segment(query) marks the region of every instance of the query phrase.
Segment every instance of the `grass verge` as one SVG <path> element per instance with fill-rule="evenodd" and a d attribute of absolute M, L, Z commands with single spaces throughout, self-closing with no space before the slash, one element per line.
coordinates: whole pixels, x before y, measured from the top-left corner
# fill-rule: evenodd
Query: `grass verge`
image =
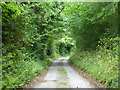
<path fill-rule="evenodd" d="M 46 68 L 50 61 L 49 59 L 49 61 L 47 60 L 48 61 L 42 60 L 36 60 L 38 61 L 32 60 L 28 60 L 30 61 L 16 61 L 18 62 L 13 64 L 15 65 L 11 66 L 11 68 L 7 70 L 3 70 L 2 76 L 3 74 L 2 81 L 2 89 L 7 88 L 22 88 L 22 86 L 23 86 L 27 83 L 29 82 L 36 76 L 40 73 Z"/>
<path fill-rule="evenodd" d="M 88 73 L 93 77 L 94 77 L 100 81 L 100 82 L 105 83 L 106 87 L 111 88 L 118 88 L 118 59 L 117 55 L 113 54 L 114 53 L 110 50 L 101 50 L 97 51 L 89 51 L 91 52 L 85 51 L 81 51 L 83 52 L 78 51 L 71 57 L 70 58 L 70 62 L 76 66 L 84 70 Z"/>

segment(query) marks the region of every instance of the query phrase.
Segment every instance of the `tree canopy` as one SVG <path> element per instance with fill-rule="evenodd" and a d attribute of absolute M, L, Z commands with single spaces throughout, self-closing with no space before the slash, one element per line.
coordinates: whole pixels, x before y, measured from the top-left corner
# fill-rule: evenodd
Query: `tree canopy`
<path fill-rule="evenodd" d="M 58 58 L 58 56 L 64 56 L 68 55 L 72 58 L 70 59 L 74 64 L 78 61 L 82 63 L 85 63 L 83 58 L 85 54 L 92 57 L 91 51 L 95 51 L 97 55 L 99 54 L 102 56 L 103 52 L 109 53 L 102 57 L 111 57 L 111 62 L 113 62 L 113 66 L 107 62 L 109 66 L 113 68 L 116 74 L 118 69 L 117 64 L 118 60 L 116 59 L 118 54 L 117 49 L 118 51 L 118 46 L 120 38 L 119 39 L 120 34 L 118 31 L 119 26 L 118 25 L 118 20 L 119 4 L 116 2 L 2 2 L 2 73 L 3 77 L 2 88 L 9 88 L 22 87 L 26 83 L 32 80 L 34 76 L 43 71 L 51 61 L 53 59 Z M 108 71 L 107 75 L 110 73 L 111 77 L 110 79 L 102 78 L 101 81 L 106 83 L 106 87 L 117 87 L 118 80 L 116 80 L 117 76 L 115 77 Z M 102 61 L 95 61 L 103 63 L 104 59 L 100 58 Z M 79 67 L 87 68 L 82 66 L 83 64 Z M 102 68 L 100 67 L 100 70 L 105 70 Z M 88 52 L 90 53 L 85 53 Z M 108 68 L 110 67 L 105 67 Z"/>

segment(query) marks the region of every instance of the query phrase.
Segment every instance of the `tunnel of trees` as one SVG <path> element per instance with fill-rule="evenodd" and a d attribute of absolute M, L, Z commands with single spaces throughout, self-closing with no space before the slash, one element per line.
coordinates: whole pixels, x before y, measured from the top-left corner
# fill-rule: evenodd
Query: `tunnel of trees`
<path fill-rule="evenodd" d="M 118 59 L 119 53 L 120 34 L 118 30 L 119 26 L 118 27 L 119 21 L 119 3 L 117 2 L 2 2 L 2 88 L 16 88 L 21 87 L 32 80 L 35 76 L 42 72 L 52 60 L 61 57 L 66 56 L 70 56 L 70 62 L 76 66 L 88 72 L 92 76 L 99 80 L 100 82 L 105 84 L 109 88 L 118 88 L 118 63 L 120 60 Z"/>

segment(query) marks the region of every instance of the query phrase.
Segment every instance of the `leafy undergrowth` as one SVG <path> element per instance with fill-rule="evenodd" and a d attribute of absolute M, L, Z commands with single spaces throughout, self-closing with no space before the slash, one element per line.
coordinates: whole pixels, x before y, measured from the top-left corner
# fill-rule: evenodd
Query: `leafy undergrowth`
<path fill-rule="evenodd" d="M 43 71 L 47 66 L 51 60 L 50 59 L 46 60 L 41 60 L 35 59 L 35 57 L 30 58 L 30 57 L 29 55 L 29 60 L 23 60 L 25 59 L 16 61 L 13 59 L 12 61 L 10 58 L 9 63 L 8 61 L 5 65 L 5 63 L 7 57 L 8 59 L 9 55 L 3 58 L 3 64 L 4 62 L 3 67 L 4 67 L 2 71 L 2 77 L 3 75 L 2 80 L 2 89 L 5 88 L 22 88 L 22 86 L 23 86 L 27 83 L 31 81 L 34 77 Z"/>
<path fill-rule="evenodd" d="M 117 55 L 118 53 L 116 49 L 117 47 L 112 50 L 108 49 L 105 48 L 108 46 L 103 46 L 105 47 L 101 47 L 99 50 L 91 51 L 76 51 L 76 52 L 70 59 L 71 63 L 72 63 L 76 66 L 84 70 L 89 73 L 89 74 L 97 79 L 102 83 L 105 83 L 106 87 L 111 88 L 118 88 L 118 55 Z M 110 42 L 109 43 L 110 45 Z"/>

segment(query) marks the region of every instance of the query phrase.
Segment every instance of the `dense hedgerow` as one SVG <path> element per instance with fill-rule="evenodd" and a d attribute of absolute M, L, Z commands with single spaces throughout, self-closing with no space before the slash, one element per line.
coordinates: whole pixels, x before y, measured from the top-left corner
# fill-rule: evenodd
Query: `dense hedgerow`
<path fill-rule="evenodd" d="M 69 23 L 66 24 L 69 26 L 68 30 L 70 31 L 72 35 L 71 36 L 76 42 L 76 50 L 74 54 L 70 57 L 70 61 L 75 65 L 84 70 L 85 70 L 94 77 L 98 79 L 103 83 L 105 83 L 106 87 L 115 88 L 119 87 L 118 86 L 118 61 L 118 52 L 119 38 L 120 34 L 118 32 L 118 15 L 118 5 L 120 5 L 116 2 L 79 2 L 71 2 L 65 9 L 65 13 L 67 20 L 65 21 Z"/>
<path fill-rule="evenodd" d="M 8 53 L 8 55 L 4 56 L 2 59 L 2 70 L 3 68 L 2 73 L 2 88 L 16 88 L 21 87 L 32 80 L 35 76 L 42 72 L 47 66 L 51 60 L 50 58 L 46 58 L 46 60 L 40 60 L 34 51 L 34 53 L 31 53 L 26 51 L 20 52 L 23 50 L 16 50 L 16 52 Z"/>
<path fill-rule="evenodd" d="M 63 21 L 61 16 L 59 15 L 62 11 L 63 7 L 63 3 L 51 2 L 24 2 L 2 2 L 2 88 L 17 88 L 22 86 L 28 82 L 30 82 L 35 76 L 43 71 L 47 66 L 51 59 L 55 58 L 55 52 L 56 54 L 55 47 L 55 40 L 57 40 L 62 37 L 60 34 L 63 33 L 61 21 Z"/>
<path fill-rule="evenodd" d="M 76 66 L 84 70 L 88 73 L 93 77 L 97 79 L 101 82 L 105 84 L 107 86 L 105 87 L 112 88 L 118 88 L 118 45 L 119 39 L 117 38 L 111 39 L 113 38 L 109 39 L 110 38 L 99 41 L 104 45 L 102 46 L 103 45 L 98 45 L 98 49 L 97 50 L 85 51 L 76 51 L 76 52 L 70 59 L 71 63 L 72 63 Z"/>
<path fill-rule="evenodd" d="M 107 87 L 117 87 L 118 82 L 117 78 L 118 68 L 118 55 L 117 51 L 119 34 L 118 33 L 118 3 L 116 2 L 68 2 L 70 3 L 64 2 L 2 2 L 2 80 L 3 80 L 2 84 L 2 88 L 10 88 L 21 87 L 26 83 L 32 80 L 34 76 L 43 71 L 51 60 L 51 59 L 56 58 L 59 56 L 64 56 L 69 55 L 75 53 L 70 59 L 72 63 L 81 68 L 84 69 L 93 76 L 97 78 L 102 82 L 106 84 Z"/>

